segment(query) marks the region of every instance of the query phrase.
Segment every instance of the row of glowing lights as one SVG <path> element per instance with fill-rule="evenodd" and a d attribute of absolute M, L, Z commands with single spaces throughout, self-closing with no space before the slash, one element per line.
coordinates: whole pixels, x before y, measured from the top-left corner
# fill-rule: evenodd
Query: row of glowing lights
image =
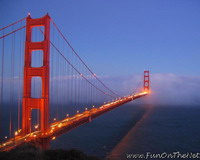
<path fill-rule="evenodd" d="M 120 98 L 116 98 L 116 100 L 112 100 L 112 102 L 108 101 L 107 105 L 105 101 L 104 104 L 104 105 L 98 108 L 101 109 L 105 107 L 103 106 L 108 106 L 119 102 L 123 102 L 122 101 L 127 99 L 126 96 L 124 96 L 124 98 L 118 97 Z M 53 133 L 53 131 L 55 128 L 56 127 L 52 127 L 51 131 L 49 133 L 47 132 L 44 134 L 47 135 Z M 140 93 L 136 95 L 133 96 L 135 96 L 147 94 L 149 93 L 145 91 L 145 92 Z M 58 126 L 58 128 L 62 127 L 62 121 L 61 123 L 54 125 L 57 126 Z M 127 95 L 128 98 L 132 98 L 133 95 L 129 95 L 128 97 Z M 79 110 L 78 109 L 76 113 L 79 114 Z M 69 117 L 69 114 L 66 114 L 66 117 Z M 51 139 L 54 140 L 56 137 L 55 136 Z M 55 121 L 58 119 L 54 118 L 53 121 Z M 85 111 L 89 110 L 87 109 L 89 108 L 85 108 Z M 92 108 L 96 107 L 94 105 L 93 104 Z"/>
<path fill-rule="evenodd" d="M 105 106 L 108 106 L 108 105 L 113 104 L 119 102 L 119 101 L 124 101 L 119 99 L 121 99 L 121 97 L 118 98 L 116 98 L 116 100 L 112 100 L 112 102 L 109 101 L 108 102 L 104 102 L 104 105 L 98 108 L 102 108 L 105 105 Z M 81 112 L 78 110 L 75 112 L 78 114 Z M 66 114 L 66 118 L 69 117 L 69 114 Z M 53 119 L 53 121 L 56 121 L 57 119 L 55 118 Z M 88 108 L 85 108 L 85 111 L 87 111 L 88 110 Z M 92 106 L 92 108 L 95 108 L 95 105 Z M 126 97 L 126 96 L 123 96 Z M 117 100 L 119 100 L 117 101 Z M 107 104 L 106 103 L 107 103 Z M 106 105 L 105 104 L 106 104 Z"/>
<path fill-rule="evenodd" d="M 106 102 L 104 102 L 104 105 L 98 108 L 101 109 L 105 107 L 103 106 L 108 106 L 116 103 L 121 102 L 124 100 L 120 98 L 122 97 L 115 99 L 118 101 L 114 101 L 114 99 L 111 103 L 110 100 L 106 105 Z M 46 132 L 45 135 L 47 135 L 53 133 L 54 130 L 57 125 L 59 129 L 60 128 L 61 128 L 63 124 L 62 121 L 61 123 L 57 124 L 53 127 L 52 128 L 50 132 Z M 55 135 L 53 138 L 52 136 L 52 140 L 56 139 Z M 76 115 L 80 113 L 78 109 L 76 113 L 78 113 Z M 56 121 L 58 119 L 55 118 L 52 120 Z M 69 114 L 66 114 L 66 117 L 69 117 Z M 89 110 L 87 109 L 89 108 L 85 108 L 85 111 Z M 94 104 L 92 107 L 93 108 L 95 108 Z M 42 135 L 44 135 L 43 133 Z"/>
<path fill-rule="evenodd" d="M 108 101 L 109 102 L 104 102 L 104 105 L 98 108 L 102 109 L 104 106 L 110 106 L 108 105 L 114 104 L 120 102 L 122 102 L 124 99 L 126 97 L 130 98 L 133 97 L 133 95 L 131 95 L 127 96 L 122 97 L 124 98 L 118 97 L 120 98 L 116 98 L 116 100 L 112 100 L 112 102 Z M 138 94 L 135 94 L 134 97 L 135 96 L 142 95 L 150 93 L 149 91 L 145 91 Z M 16 136 L 20 135 L 18 134 L 21 133 L 21 129 L 17 130 L 19 131 L 15 131 L 15 136 Z M 35 134 L 31 133 L 30 137 L 32 137 L 36 138 L 38 136 L 36 135 Z M 54 132 L 52 131 L 56 128 L 52 127 L 51 132 L 50 130 L 49 134 L 52 133 Z M 39 128 L 39 124 L 38 124 L 33 128 L 37 129 Z M 62 127 L 62 123 L 59 123 L 58 126 L 59 128 Z M 56 139 L 55 135 L 53 138 L 52 136 L 52 140 L 55 140 Z M 77 110 L 76 113 L 79 114 L 79 110 Z M 69 114 L 66 114 L 66 117 L 69 117 Z M 54 118 L 53 121 L 55 121 L 58 119 Z M 85 108 L 85 111 L 89 110 L 87 109 L 89 108 Z M 6 139 L 9 137 L 5 136 L 5 140 Z M 49 133 L 47 132 L 44 134 L 46 135 Z M 95 108 L 94 104 L 92 107 L 93 108 Z M 3 144 L 4 146 L 7 144 Z M 27 140 L 25 139 L 24 139 L 25 141 Z"/>
<path fill-rule="evenodd" d="M 21 129 L 18 130 L 14 132 L 15 134 L 13 135 L 17 136 L 21 133 Z M 32 133 L 31 132 L 30 137 L 32 137 L 36 138 L 38 136 L 36 135 Z M 39 127 L 39 124 L 38 124 L 33 127 L 36 129 L 40 128 Z M 55 129 L 53 126 L 50 132 L 51 133 L 53 133 L 54 128 Z M 62 123 L 58 124 L 58 125 L 59 129 L 62 125 Z M 52 137 L 52 140 L 56 139 L 55 138 L 55 137 L 56 136 Z M 58 119 L 54 118 L 53 121 L 56 121 Z M 79 110 L 77 110 L 76 113 L 79 114 Z M 66 117 L 69 117 L 69 114 L 66 114 Z M 85 108 L 85 111 L 89 110 L 87 109 L 89 108 Z M 46 131 L 45 135 L 49 134 L 47 132 Z M 5 140 L 6 139 L 9 137 L 5 136 Z M 94 104 L 92 107 L 93 108 L 95 108 Z M 4 146 L 6 146 L 5 142 L 3 145 Z M 27 140 L 25 139 L 24 139 L 25 141 Z"/>

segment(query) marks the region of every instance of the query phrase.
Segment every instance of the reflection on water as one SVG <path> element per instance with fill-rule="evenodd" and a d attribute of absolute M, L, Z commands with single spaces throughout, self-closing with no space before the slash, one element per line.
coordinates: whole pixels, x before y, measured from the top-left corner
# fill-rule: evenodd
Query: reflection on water
<path fill-rule="evenodd" d="M 127 149 L 132 147 L 132 143 L 134 142 L 134 137 L 135 139 L 134 135 L 137 134 L 138 130 L 148 117 L 151 116 L 152 113 L 154 108 L 150 106 L 148 106 L 146 111 L 143 115 L 138 121 L 130 130 L 123 138 L 115 147 L 112 151 L 106 158 L 107 159 L 118 159 L 122 158 L 121 155 L 123 152 L 126 156 L 127 150 Z"/>

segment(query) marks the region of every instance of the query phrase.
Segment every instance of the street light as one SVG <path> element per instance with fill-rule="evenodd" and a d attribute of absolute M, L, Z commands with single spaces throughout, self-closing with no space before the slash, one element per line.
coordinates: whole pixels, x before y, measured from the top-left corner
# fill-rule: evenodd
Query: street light
<path fill-rule="evenodd" d="M 15 130 L 15 136 L 19 135 L 18 134 L 17 130 L 16 132 Z"/>

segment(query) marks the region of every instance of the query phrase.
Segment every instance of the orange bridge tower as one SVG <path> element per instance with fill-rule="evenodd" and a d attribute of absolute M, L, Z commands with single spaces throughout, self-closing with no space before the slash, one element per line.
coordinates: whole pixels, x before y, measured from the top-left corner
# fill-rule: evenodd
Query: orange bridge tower
<path fill-rule="evenodd" d="M 26 20 L 26 30 L 25 51 L 25 56 L 24 73 L 23 92 L 22 113 L 22 134 L 26 134 L 30 133 L 31 129 L 31 118 L 32 109 L 36 109 L 40 111 L 40 122 L 41 132 L 43 133 L 47 131 L 49 127 L 49 68 L 50 70 L 49 65 L 50 43 L 50 18 L 48 14 L 47 15 L 41 18 L 36 19 L 32 19 L 29 14 Z M 34 77 L 40 77 L 41 79 L 41 89 L 42 93 L 40 98 L 33 98 L 31 95 L 32 90 L 31 88 L 31 84 Z M 32 51 L 39 51 L 43 52 L 43 63 L 41 67 L 32 67 L 32 55 L 35 53 Z M 44 37 L 43 41 L 37 42 L 32 41 L 32 36 L 33 28 L 35 27 L 43 27 L 44 29 L 44 33 L 40 33 L 44 35 Z"/>

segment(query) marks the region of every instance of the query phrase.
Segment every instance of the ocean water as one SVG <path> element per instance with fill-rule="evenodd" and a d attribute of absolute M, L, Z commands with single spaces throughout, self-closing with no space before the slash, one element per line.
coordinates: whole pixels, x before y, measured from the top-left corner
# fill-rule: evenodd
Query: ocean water
<path fill-rule="evenodd" d="M 161 153 L 165 152 L 169 153 L 178 151 L 182 153 L 193 152 L 193 153 L 200 152 L 200 106 L 164 106 L 142 105 L 135 105 L 133 102 L 119 107 L 93 120 L 92 122 L 79 127 L 57 138 L 53 141 L 51 141 L 51 149 L 68 149 L 75 148 L 80 150 L 89 155 L 93 155 L 102 159 L 120 160 L 127 159 L 127 154 L 146 154 L 147 152 L 156 153 Z M 4 117 L 4 126 L 8 126 L 7 122 Z M 1 134 L 4 134 L 1 129 Z"/>
<path fill-rule="evenodd" d="M 200 106 L 160 106 L 142 105 L 138 106 L 133 104 L 126 104 L 96 119 L 92 122 L 82 126 L 62 136 L 51 142 L 51 146 L 54 150 L 59 148 L 64 149 L 76 148 L 81 150 L 87 154 L 96 156 L 102 159 L 123 159 L 127 159 L 127 153 L 136 154 L 146 154 L 146 152 L 157 153 L 165 152 L 169 153 L 177 151 L 181 153 L 194 152 L 192 153 L 200 152 Z"/>
<path fill-rule="evenodd" d="M 127 159 L 127 154 L 142 154 L 146 155 L 148 152 L 152 154 L 163 154 L 161 153 L 173 154 L 174 152 L 178 152 L 181 154 L 200 153 L 200 107 L 188 106 L 158 106 L 156 107 L 152 106 L 146 113 L 140 121 L 134 126 L 132 128 L 116 146 L 112 150 L 106 158 L 107 159 L 111 159 L 120 160 Z M 177 157 L 173 159 L 182 159 Z M 166 157 L 161 159 L 167 159 Z M 188 157 L 184 159 L 189 159 Z"/>

